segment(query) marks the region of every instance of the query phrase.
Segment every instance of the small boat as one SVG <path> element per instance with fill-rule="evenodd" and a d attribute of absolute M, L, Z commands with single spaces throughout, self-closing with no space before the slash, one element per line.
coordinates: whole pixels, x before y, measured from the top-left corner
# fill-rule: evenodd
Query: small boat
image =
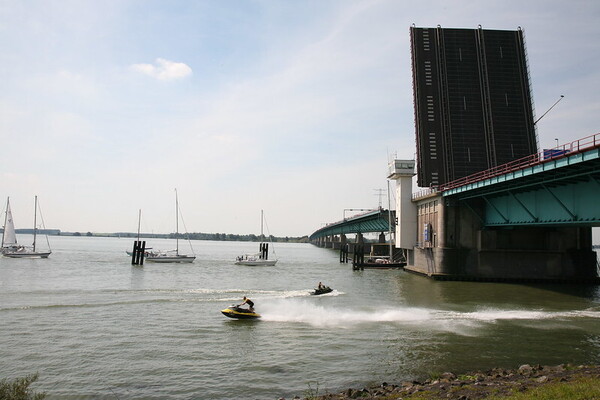
<path fill-rule="evenodd" d="M 310 292 L 311 295 L 319 295 L 329 293 L 333 291 L 334 290 L 327 286 L 320 288 L 316 288 L 315 290 Z"/>
<path fill-rule="evenodd" d="M 261 258 L 260 252 L 257 254 L 246 254 L 237 257 L 235 264 L 237 265 L 256 266 L 273 266 L 277 263 L 278 259 L 267 259 Z"/>
<path fill-rule="evenodd" d="M 196 257 L 187 255 L 179 254 L 177 250 L 169 250 L 171 251 L 150 252 L 145 255 L 145 260 L 149 262 L 160 263 L 192 263 Z"/>
<path fill-rule="evenodd" d="M 138 219 L 137 242 L 140 242 L 140 238 L 141 218 L 141 209 L 139 210 Z M 150 256 L 155 254 L 155 253 L 151 251 L 153 247 L 145 247 L 144 252 L 144 257 L 146 258 Z M 126 250 L 126 254 L 130 257 L 133 256 L 133 251 L 130 250 Z"/>
<path fill-rule="evenodd" d="M 46 240 L 48 244 L 48 251 L 38 251 L 36 247 L 37 229 L 37 215 L 38 205 L 37 196 L 35 196 L 34 216 L 33 239 L 33 243 L 31 247 L 20 245 L 17 242 L 13 219 L 9 199 L 7 199 L 7 203 L 5 221 L 2 239 L 2 244 L 0 250 L 3 256 L 11 258 L 47 258 L 51 253 L 49 242 L 46 235 Z"/>
<path fill-rule="evenodd" d="M 179 253 L 179 233 L 178 229 L 179 223 L 179 207 L 177 194 L 177 190 L 175 188 L 176 206 L 176 249 L 168 251 L 160 251 L 152 252 L 145 256 L 145 260 L 149 262 L 158 263 L 191 263 L 196 259 L 195 255 L 185 255 Z M 190 247 L 193 251 L 190 241 Z"/>
<path fill-rule="evenodd" d="M 262 243 L 262 241 L 259 245 L 259 252 L 252 254 L 244 254 L 236 257 L 235 265 L 258 266 L 273 266 L 277 263 L 278 259 L 277 258 L 269 259 L 269 243 Z M 264 216 L 263 210 L 261 210 L 261 239 L 264 238 L 263 230 Z M 276 254 L 273 245 L 273 254 Z"/>
<path fill-rule="evenodd" d="M 353 269 L 357 270 L 361 269 L 403 269 L 407 262 L 397 261 L 399 262 L 391 261 L 389 257 L 369 257 L 367 260 L 361 263 L 353 263 Z"/>
<path fill-rule="evenodd" d="M 257 319 L 261 317 L 261 315 L 248 309 L 242 308 L 236 305 L 232 305 L 227 308 L 222 310 L 221 309 L 222 314 L 230 318 L 237 319 Z"/>
<path fill-rule="evenodd" d="M 144 255 L 145 258 L 154 254 L 157 254 L 149 250 L 152 250 L 152 248 L 145 248 Z M 133 254 L 133 252 L 129 250 L 126 250 L 126 255 L 131 257 Z"/>

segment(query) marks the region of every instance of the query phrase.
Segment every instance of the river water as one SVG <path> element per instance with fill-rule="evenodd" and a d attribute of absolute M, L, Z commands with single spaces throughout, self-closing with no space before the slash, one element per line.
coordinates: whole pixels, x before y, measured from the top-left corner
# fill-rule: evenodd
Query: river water
<path fill-rule="evenodd" d="M 0 259 L 0 380 L 40 372 L 34 390 L 47 391 L 49 399 L 271 399 L 337 391 L 345 388 L 428 377 L 429 373 L 452 371 L 457 373 L 496 367 L 517 367 L 522 364 L 600 363 L 600 287 L 591 286 L 502 284 L 496 283 L 439 282 L 398 270 L 352 271 L 351 265 L 338 263 L 338 253 L 306 244 L 274 244 L 279 262 L 275 267 L 245 267 L 232 264 L 237 255 L 258 249 L 258 243 L 192 241 L 197 258 L 194 264 L 149 264 L 133 267 L 124 252 L 132 246 L 133 239 L 73 237 L 50 237 L 53 252 L 48 260 Z M 263 318 L 257 322 L 226 319 L 219 310 L 239 301 L 245 295 L 252 299 Z M 324 296 L 309 296 L 309 292 L 320 280 L 336 290 Z M 155 248 L 172 248 L 174 243 L 152 238 L 148 243 Z M 21 236 L 20 243 L 28 243 L 28 237 Z"/>

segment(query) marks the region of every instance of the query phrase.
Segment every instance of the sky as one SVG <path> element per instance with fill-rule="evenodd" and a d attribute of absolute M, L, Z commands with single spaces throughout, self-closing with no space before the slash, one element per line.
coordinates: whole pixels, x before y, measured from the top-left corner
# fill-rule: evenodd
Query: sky
<path fill-rule="evenodd" d="M 260 213 L 264 209 L 266 232 L 280 237 L 308 235 L 328 223 L 343 219 L 346 209 L 387 207 L 387 164 L 392 158 L 413 159 L 416 152 L 409 33 L 410 26 L 459 28 L 524 29 L 534 105 L 538 118 L 564 94 L 564 99 L 537 124 L 540 149 L 552 147 L 598 133 L 600 109 L 600 2 L 593 0 L 472 1 L 336 0 L 233 0 L 227 1 L 85 0 L 0 0 L 0 200 L 9 197 L 17 229 L 32 226 L 34 196 L 38 195 L 45 226 L 71 232 L 136 232 L 141 209 L 143 232 L 166 233 L 175 231 L 175 188 L 183 216 L 179 231 L 241 234 L 260 233 Z"/>

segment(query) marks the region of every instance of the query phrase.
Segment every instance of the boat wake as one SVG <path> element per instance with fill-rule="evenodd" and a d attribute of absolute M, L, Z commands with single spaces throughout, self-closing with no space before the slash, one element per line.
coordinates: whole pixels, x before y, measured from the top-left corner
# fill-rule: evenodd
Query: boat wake
<path fill-rule="evenodd" d="M 261 313 L 264 321 L 284 322 L 306 324 L 316 327 L 331 328 L 351 328 L 360 324 L 381 323 L 400 325 L 408 328 L 412 327 L 421 330 L 424 326 L 428 329 L 442 331 L 449 331 L 468 336 L 476 334 L 475 330 L 503 321 L 527 322 L 532 321 L 563 321 L 582 318 L 593 319 L 600 319 L 600 309 L 575 310 L 563 311 L 483 309 L 474 311 L 465 312 L 402 306 L 397 308 L 374 308 L 364 307 L 357 309 L 343 309 L 338 306 L 323 305 L 306 299 L 284 299 L 277 301 L 273 301 L 261 303 Z"/>

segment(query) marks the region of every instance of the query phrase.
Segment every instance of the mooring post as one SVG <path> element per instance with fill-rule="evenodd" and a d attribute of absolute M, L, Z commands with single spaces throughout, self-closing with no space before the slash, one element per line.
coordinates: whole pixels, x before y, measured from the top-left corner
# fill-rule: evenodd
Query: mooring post
<path fill-rule="evenodd" d="M 137 240 L 134 243 L 132 254 L 132 260 L 131 264 L 134 265 L 143 265 L 145 252 L 145 248 L 146 242 Z"/>
<path fill-rule="evenodd" d="M 142 265 L 142 267 L 144 263 L 145 249 L 146 241 L 142 241 L 141 244 L 141 248 L 139 249 L 140 255 L 140 260 L 139 265 Z"/>
<path fill-rule="evenodd" d="M 134 242 L 132 253 L 132 258 L 131 263 L 132 265 L 136 265 L 136 257 L 137 243 L 139 242 L 135 241 Z"/>

